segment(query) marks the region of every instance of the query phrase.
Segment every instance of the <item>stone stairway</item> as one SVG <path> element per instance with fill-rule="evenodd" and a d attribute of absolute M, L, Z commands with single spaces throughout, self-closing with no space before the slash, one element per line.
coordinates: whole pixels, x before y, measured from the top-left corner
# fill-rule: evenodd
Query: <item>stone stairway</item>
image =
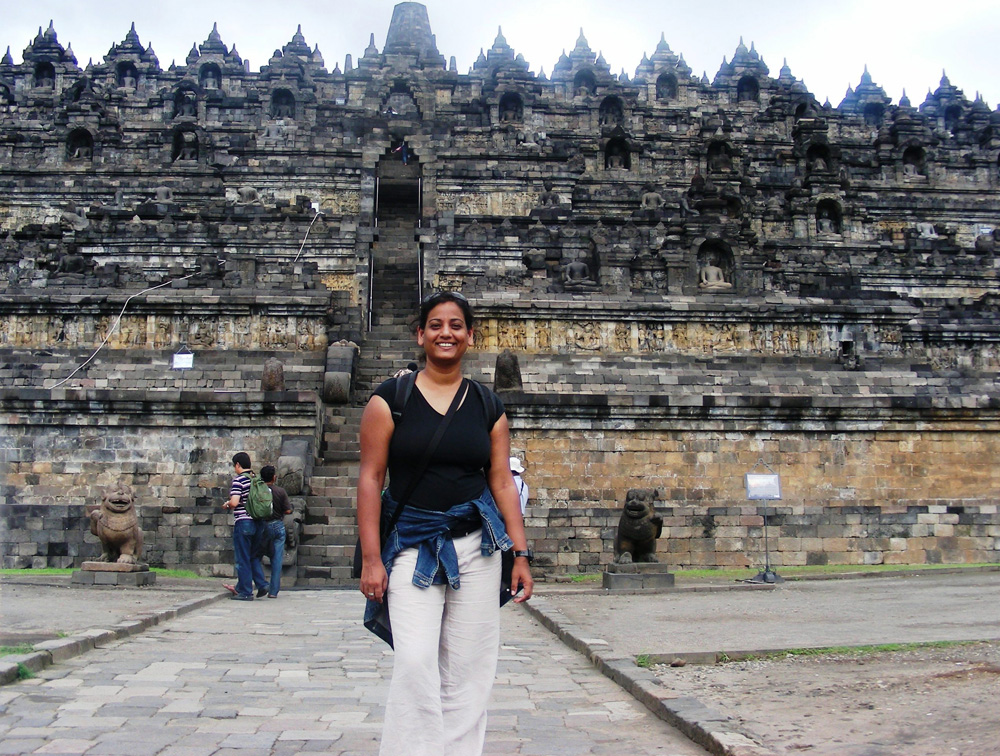
<path fill-rule="evenodd" d="M 310 495 L 307 499 L 308 511 L 299 551 L 298 585 L 349 587 L 356 582 L 350 575 L 356 537 L 355 497 L 359 468 L 359 428 L 364 405 L 375 386 L 417 358 L 418 350 L 407 324 L 412 318 L 418 302 L 418 247 L 415 238 L 415 220 L 412 215 L 387 213 L 380 221 L 379 237 L 374 246 L 373 324 L 362 345 L 351 406 L 324 406 L 323 439 L 318 462 L 310 479 Z"/>
<path fill-rule="evenodd" d="M 350 569 L 356 537 L 355 510 L 354 503 L 359 467 L 359 428 L 363 406 L 324 406 L 322 449 L 320 457 L 309 481 L 310 494 L 307 498 L 307 517 L 303 527 L 299 552 L 297 585 L 341 586 L 351 584 Z"/>

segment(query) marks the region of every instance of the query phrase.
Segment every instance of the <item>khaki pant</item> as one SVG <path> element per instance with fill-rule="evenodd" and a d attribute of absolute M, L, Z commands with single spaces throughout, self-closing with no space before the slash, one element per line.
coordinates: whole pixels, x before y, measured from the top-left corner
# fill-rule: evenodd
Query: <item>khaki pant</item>
<path fill-rule="evenodd" d="M 411 584 L 418 549 L 405 549 L 395 558 L 389 584 L 389 610 L 394 642 L 394 659 L 380 751 L 381 756 L 481 756 L 484 745 L 488 702 L 496 672 L 499 647 L 499 591 L 502 558 L 498 551 L 488 558 L 481 555 L 481 531 L 454 540 L 459 563 L 460 587 L 457 591 L 444 584 L 421 589 Z"/>

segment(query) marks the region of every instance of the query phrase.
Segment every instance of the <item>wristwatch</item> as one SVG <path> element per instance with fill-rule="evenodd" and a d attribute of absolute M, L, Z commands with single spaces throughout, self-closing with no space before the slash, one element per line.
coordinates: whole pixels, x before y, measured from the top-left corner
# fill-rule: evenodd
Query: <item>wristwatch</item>
<path fill-rule="evenodd" d="M 530 565 L 533 561 L 533 552 L 530 548 L 525 550 L 514 550 L 513 553 L 514 558 L 523 557 L 527 559 Z"/>

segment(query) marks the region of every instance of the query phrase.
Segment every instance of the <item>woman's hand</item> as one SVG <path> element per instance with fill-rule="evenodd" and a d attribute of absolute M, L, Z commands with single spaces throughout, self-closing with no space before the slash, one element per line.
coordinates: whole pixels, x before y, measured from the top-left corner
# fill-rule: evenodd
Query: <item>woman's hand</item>
<path fill-rule="evenodd" d="M 523 557 L 515 557 L 511 577 L 511 590 L 514 595 L 514 602 L 519 603 L 523 602 L 531 598 L 533 591 L 533 579 L 530 572 L 530 566 L 527 559 Z"/>
<path fill-rule="evenodd" d="M 380 560 L 378 560 L 372 564 L 364 563 L 362 567 L 362 574 L 359 589 L 367 598 L 381 603 L 387 591 L 388 585 L 388 576 L 384 566 Z"/>

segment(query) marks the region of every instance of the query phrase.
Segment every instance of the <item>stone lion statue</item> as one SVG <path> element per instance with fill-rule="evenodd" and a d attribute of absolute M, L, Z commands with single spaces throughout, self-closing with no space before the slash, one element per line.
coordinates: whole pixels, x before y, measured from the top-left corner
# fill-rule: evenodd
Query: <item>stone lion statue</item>
<path fill-rule="evenodd" d="M 615 538 L 614 546 L 615 564 L 627 564 L 635 562 L 658 562 L 655 553 L 657 540 L 662 532 L 662 518 L 655 513 L 654 505 L 656 497 L 656 491 L 652 489 L 631 489 L 627 492 L 626 501 Z"/>
<path fill-rule="evenodd" d="M 120 480 L 116 485 L 104 491 L 101 505 L 89 513 L 91 532 L 100 539 L 102 546 L 102 555 L 95 561 L 104 562 L 116 562 L 122 564 L 140 564 L 143 538 L 136 513 L 132 488 Z"/>

